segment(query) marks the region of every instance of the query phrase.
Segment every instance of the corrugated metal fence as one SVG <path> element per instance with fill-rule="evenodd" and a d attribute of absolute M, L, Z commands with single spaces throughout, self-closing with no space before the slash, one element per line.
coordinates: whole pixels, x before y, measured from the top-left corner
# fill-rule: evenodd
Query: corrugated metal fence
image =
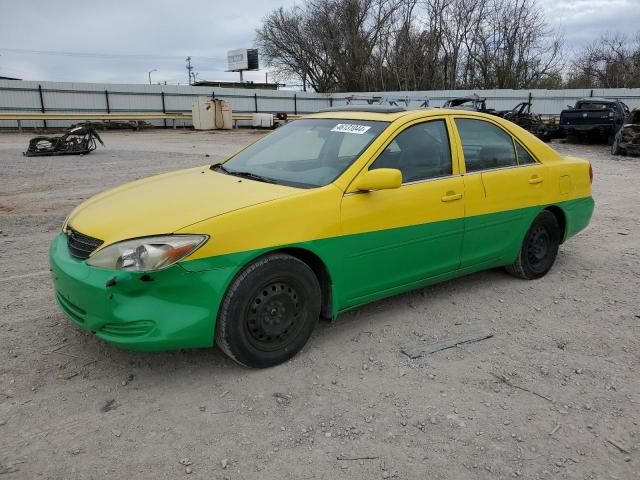
<path fill-rule="evenodd" d="M 409 106 L 416 108 L 427 99 L 431 107 L 440 107 L 448 99 L 474 94 L 487 98 L 487 107 L 501 110 L 510 108 L 531 97 L 534 111 L 544 115 L 558 115 L 562 109 L 583 97 L 596 96 L 622 99 L 632 108 L 640 106 L 640 89 L 510 90 L 466 90 L 395 92 L 370 92 L 321 94 L 310 92 L 279 91 L 163 85 L 99 84 L 60 82 L 45 82 L 0 80 L 0 112 L 99 113 L 156 113 L 191 112 L 191 105 L 197 96 L 215 96 L 229 101 L 235 113 L 263 112 L 285 112 L 301 114 L 314 112 L 320 109 L 347 103 L 347 97 L 355 96 L 360 99 L 352 103 L 362 103 L 366 97 L 381 97 L 391 100 L 410 99 Z M 0 127 L 16 127 L 18 123 L 10 121 L 0 121 Z M 64 126 L 70 122 L 48 122 L 49 127 Z M 23 126 L 41 126 L 41 122 L 23 122 Z M 153 122 L 161 126 L 163 121 Z"/>

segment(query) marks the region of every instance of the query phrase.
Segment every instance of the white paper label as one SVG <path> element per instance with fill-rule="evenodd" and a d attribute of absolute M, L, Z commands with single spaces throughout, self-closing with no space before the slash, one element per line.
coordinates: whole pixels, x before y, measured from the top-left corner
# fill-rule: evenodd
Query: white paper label
<path fill-rule="evenodd" d="M 368 131 L 371 127 L 370 126 L 354 124 L 338 124 L 330 130 L 333 132 L 350 133 L 359 134 L 363 134 Z"/>

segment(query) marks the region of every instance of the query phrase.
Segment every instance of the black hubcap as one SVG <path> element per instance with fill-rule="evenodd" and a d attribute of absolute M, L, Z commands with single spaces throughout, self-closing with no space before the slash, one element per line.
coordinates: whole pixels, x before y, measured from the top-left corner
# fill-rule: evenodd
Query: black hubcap
<path fill-rule="evenodd" d="M 541 226 L 537 226 L 530 234 L 527 249 L 527 258 L 531 267 L 536 270 L 545 268 L 549 255 L 551 244 L 551 239 L 547 230 L 547 229 Z"/>
<path fill-rule="evenodd" d="M 300 322 L 301 302 L 297 290 L 291 285 L 285 282 L 276 282 L 267 285 L 257 292 L 250 304 L 246 316 L 245 325 L 248 337 L 253 346 L 261 350 L 270 351 L 279 349 L 286 345 L 295 333 Z"/>

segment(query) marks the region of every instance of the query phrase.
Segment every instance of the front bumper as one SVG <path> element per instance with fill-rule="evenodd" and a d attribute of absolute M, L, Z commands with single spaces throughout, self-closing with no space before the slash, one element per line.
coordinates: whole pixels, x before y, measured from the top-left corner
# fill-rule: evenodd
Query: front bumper
<path fill-rule="evenodd" d="M 189 271 L 178 264 L 157 272 L 147 274 L 95 268 L 70 255 L 64 234 L 60 234 L 53 240 L 50 250 L 50 263 L 56 298 L 61 309 L 75 324 L 108 342 L 129 349 L 141 351 L 152 351 L 212 346 L 216 318 L 219 305 L 229 283 L 235 274 L 236 268 L 231 267 L 200 271 Z"/>

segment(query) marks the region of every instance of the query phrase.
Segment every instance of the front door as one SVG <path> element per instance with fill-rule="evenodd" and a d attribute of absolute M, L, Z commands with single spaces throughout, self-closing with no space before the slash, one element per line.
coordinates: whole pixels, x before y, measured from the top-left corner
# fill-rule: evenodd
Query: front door
<path fill-rule="evenodd" d="M 416 286 L 426 279 L 457 269 L 459 265 L 463 234 L 464 212 L 464 185 L 452 153 L 448 122 L 442 117 L 430 121 L 411 124 L 402 130 L 391 140 L 368 168 L 397 168 L 403 173 L 403 185 L 397 189 L 346 193 L 342 201 L 341 215 L 344 285 L 340 301 L 341 305 L 350 306 Z"/>

